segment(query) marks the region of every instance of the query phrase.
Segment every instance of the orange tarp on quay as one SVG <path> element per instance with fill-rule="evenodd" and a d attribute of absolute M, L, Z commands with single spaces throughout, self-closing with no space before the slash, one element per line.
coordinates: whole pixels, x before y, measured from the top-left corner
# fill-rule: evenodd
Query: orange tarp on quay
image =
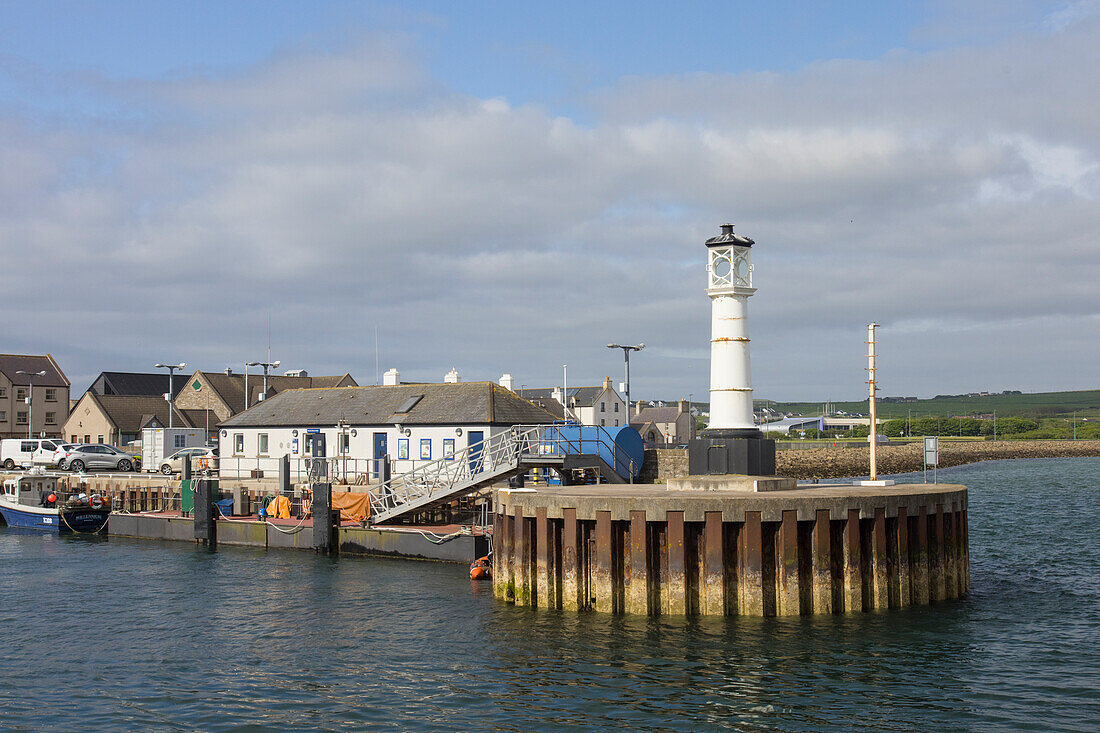
<path fill-rule="evenodd" d="M 365 493 L 340 492 L 334 491 L 331 496 L 333 509 L 340 509 L 341 519 L 357 522 L 364 522 L 370 515 L 369 495 Z"/>

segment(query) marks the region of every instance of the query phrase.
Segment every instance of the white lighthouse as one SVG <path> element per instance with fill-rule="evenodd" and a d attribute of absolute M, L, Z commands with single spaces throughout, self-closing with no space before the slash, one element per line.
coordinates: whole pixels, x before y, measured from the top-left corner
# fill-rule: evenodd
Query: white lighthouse
<path fill-rule="evenodd" d="M 708 249 L 708 294 L 712 303 L 710 405 L 710 422 L 703 435 L 710 437 L 735 438 L 760 437 L 761 433 L 755 426 L 753 415 L 753 397 L 748 330 L 748 300 L 755 292 L 752 282 L 753 269 L 751 258 L 752 239 L 733 233 L 733 224 L 723 224 L 719 235 L 708 239 L 705 244 Z"/>

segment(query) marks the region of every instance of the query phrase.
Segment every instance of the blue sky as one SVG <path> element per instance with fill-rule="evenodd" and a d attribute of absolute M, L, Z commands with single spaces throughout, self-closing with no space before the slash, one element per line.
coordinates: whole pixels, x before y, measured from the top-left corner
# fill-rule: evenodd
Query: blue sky
<path fill-rule="evenodd" d="M 1098 358 L 1100 187 L 1100 2 L 964 2 L 580 3 L 3 2 L 0 17 L 0 304 L 12 317 L 5 351 L 53 352 L 80 390 L 100 370 L 146 370 L 154 361 L 181 361 L 219 370 L 266 355 L 268 321 L 273 321 L 272 355 L 291 367 L 375 379 L 374 331 L 380 332 L 382 370 L 396 365 L 408 379 L 436 380 L 454 366 L 468 379 L 496 379 L 506 370 L 528 385 L 556 382 L 564 362 L 578 381 L 596 384 L 622 367 L 603 343 L 643 341 L 650 345 L 633 368 L 636 395 L 668 399 L 707 391 L 708 302 L 702 292 L 702 241 L 728 219 L 758 242 L 752 334 L 757 396 L 778 399 L 860 398 L 864 324 L 880 322 L 883 392 L 908 395 L 1010 388 L 1036 391 L 1096 387 L 1086 364 Z M 47 325 L 76 313 L 127 325 L 113 339 L 60 339 Z"/>

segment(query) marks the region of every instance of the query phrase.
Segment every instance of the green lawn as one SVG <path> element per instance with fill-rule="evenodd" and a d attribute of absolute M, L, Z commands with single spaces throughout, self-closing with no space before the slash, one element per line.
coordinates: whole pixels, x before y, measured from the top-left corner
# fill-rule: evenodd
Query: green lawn
<path fill-rule="evenodd" d="M 1040 418 L 1068 416 L 1076 411 L 1078 419 L 1085 417 L 1100 418 L 1100 390 L 1079 391 L 996 395 L 984 397 L 948 397 L 925 399 L 907 403 L 877 402 L 877 411 L 880 418 L 906 418 L 911 413 L 913 418 L 924 416 L 943 417 L 954 415 L 965 416 L 997 412 L 998 417 L 1009 416 Z M 757 407 L 764 405 L 797 415 L 816 416 L 821 414 L 822 403 L 790 402 L 774 402 L 770 400 L 756 400 Z M 856 402 L 832 402 L 833 410 L 865 414 L 868 410 L 867 400 Z"/>

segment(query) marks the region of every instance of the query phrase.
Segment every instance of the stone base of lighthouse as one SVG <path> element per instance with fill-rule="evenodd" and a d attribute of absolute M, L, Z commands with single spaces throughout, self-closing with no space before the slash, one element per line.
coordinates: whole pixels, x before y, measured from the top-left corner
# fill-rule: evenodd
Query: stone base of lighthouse
<path fill-rule="evenodd" d="M 774 477 L 690 477 L 670 486 L 632 487 L 558 487 L 494 492 L 493 584 L 495 597 L 519 605 L 542 608 L 656 615 L 712 615 L 777 616 L 842 613 L 921 606 L 965 596 L 970 587 L 966 487 L 957 485 L 833 486 L 791 488 L 792 480 Z"/>
<path fill-rule="evenodd" d="M 688 472 L 692 475 L 714 475 L 737 474 L 762 476 L 775 475 L 775 441 L 763 438 L 760 430 L 753 429 L 709 429 L 702 431 L 700 438 L 690 440 L 688 444 Z"/>

